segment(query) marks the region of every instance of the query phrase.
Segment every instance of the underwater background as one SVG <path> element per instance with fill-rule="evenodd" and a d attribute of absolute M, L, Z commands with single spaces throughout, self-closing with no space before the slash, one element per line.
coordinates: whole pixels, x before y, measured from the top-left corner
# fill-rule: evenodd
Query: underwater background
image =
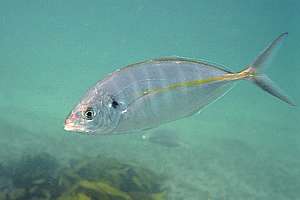
<path fill-rule="evenodd" d="M 117 1 L 101 0 L 81 1 L 37 0 L 17 1 L 0 0 L 0 199 L 125 199 L 216 200 L 256 199 L 289 200 L 300 199 L 300 127 L 300 83 L 299 36 L 300 2 L 295 0 L 213 1 L 209 0 L 163 1 L 135 0 Z M 88 88 L 114 70 L 135 62 L 158 57 L 174 55 L 207 60 L 223 64 L 234 71 L 239 71 L 252 61 L 263 48 L 281 33 L 288 31 L 289 35 L 266 73 L 299 105 L 292 107 L 268 95 L 247 81 L 240 81 L 226 96 L 204 109 L 200 114 L 161 126 L 146 133 L 109 136 L 88 136 L 63 131 L 63 125 L 65 117 Z"/>

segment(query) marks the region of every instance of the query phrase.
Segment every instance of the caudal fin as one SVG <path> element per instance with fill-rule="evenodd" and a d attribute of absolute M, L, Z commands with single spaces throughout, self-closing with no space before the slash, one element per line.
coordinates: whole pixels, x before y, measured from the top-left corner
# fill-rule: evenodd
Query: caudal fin
<path fill-rule="evenodd" d="M 270 94 L 287 103 L 290 105 L 295 106 L 295 105 L 282 90 L 273 83 L 270 78 L 269 78 L 262 72 L 266 67 L 269 63 L 274 55 L 281 45 L 284 39 L 287 37 L 288 33 L 286 32 L 287 33 L 283 33 L 267 46 L 267 48 L 262 51 L 254 61 L 253 63 L 248 66 L 248 68 L 239 73 L 244 74 L 244 77 L 250 80 L 259 87 Z"/>

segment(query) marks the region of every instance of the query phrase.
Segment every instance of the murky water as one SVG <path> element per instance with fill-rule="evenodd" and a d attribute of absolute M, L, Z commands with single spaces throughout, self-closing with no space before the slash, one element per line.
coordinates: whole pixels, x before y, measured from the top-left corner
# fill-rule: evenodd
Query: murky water
<path fill-rule="evenodd" d="M 151 58 L 174 55 L 203 59 L 223 64 L 234 71 L 241 71 L 271 41 L 282 32 L 289 31 L 289 36 L 266 72 L 299 106 L 300 99 L 299 60 L 299 15 L 300 3 L 292 0 L 284 1 L 275 0 L 251 1 L 164 1 L 158 2 L 142 0 L 122 1 L 43 1 L 31 0 L 27 1 L 0 1 L 0 105 L 1 109 L 0 122 L 0 162 L 0 198 L 9 199 L 42 199 L 43 196 L 22 196 L 22 187 L 5 175 L 6 165 L 19 170 L 23 156 L 47 155 L 61 166 L 72 166 L 72 161 L 100 155 L 126 164 L 144 168 L 163 177 L 162 188 L 166 194 L 163 198 L 172 200 L 233 199 L 298 199 L 300 195 L 300 163 L 299 159 L 300 147 L 299 125 L 300 117 L 299 107 L 291 107 L 266 94 L 248 82 L 242 80 L 224 97 L 204 110 L 200 114 L 162 126 L 155 131 L 164 130 L 173 131 L 180 145 L 175 148 L 170 148 L 142 139 L 144 133 L 102 137 L 87 136 L 65 132 L 63 128 L 64 119 L 86 89 L 109 73 L 125 65 Z M 39 170 L 50 172 L 44 164 Z M 43 180 L 38 179 L 31 182 L 42 184 Z M 17 190 L 19 196 L 8 196 L 9 191 L 15 195 Z M 43 198 L 54 199 L 49 191 L 50 195 Z M 98 183 L 89 187 L 100 187 Z M 126 174 L 133 175 L 130 169 Z M 50 179 L 47 175 L 43 179 Z"/>

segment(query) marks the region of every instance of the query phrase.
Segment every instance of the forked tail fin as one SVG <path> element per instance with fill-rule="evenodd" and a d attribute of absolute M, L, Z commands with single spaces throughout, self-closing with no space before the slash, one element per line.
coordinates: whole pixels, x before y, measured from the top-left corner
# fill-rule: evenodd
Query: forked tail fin
<path fill-rule="evenodd" d="M 240 74 L 251 81 L 259 87 L 270 94 L 287 103 L 293 106 L 295 106 L 295 105 L 282 90 L 273 83 L 270 78 L 267 77 L 267 75 L 263 74 L 263 71 L 269 63 L 274 55 L 281 45 L 284 39 L 287 37 L 288 33 L 286 32 L 287 33 L 283 33 L 267 46 L 267 48 L 262 51 L 254 61 L 253 63 L 249 65 L 247 69 L 243 70 Z"/>

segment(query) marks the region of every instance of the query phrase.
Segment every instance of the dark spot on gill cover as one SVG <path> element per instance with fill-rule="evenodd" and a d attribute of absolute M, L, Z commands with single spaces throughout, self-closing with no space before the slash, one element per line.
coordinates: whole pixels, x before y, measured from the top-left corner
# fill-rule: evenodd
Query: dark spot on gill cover
<path fill-rule="evenodd" d="M 114 108 L 116 108 L 120 105 L 119 104 L 117 101 L 113 100 L 112 103 L 112 107 Z"/>

